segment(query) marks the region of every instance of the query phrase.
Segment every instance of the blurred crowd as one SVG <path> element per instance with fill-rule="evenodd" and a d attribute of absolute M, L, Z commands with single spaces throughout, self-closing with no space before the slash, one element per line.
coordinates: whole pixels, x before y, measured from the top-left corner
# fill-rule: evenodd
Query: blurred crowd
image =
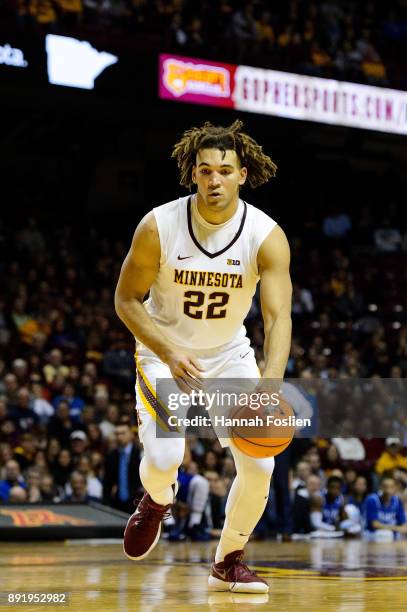
<path fill-rule="evenodd" d="M 0 281 L 3 288 L 0 309 L 0 502 L 83 502 L 97 500 L 127 512 L 133 511 L 133 501 L 142 491 L 137 469 L 143 449 L 138 439 L 134 397 L 134 342 L 115 314 L 112 294 L 128 246 L 106 229 L 64 226 L 51 219 L 46 223 L 30 217 L 22 227 L 4 226 L 0 233 Z M 299 227 L 290 229 L 293 254 L 293 340 L 287 376 L 310 381 L 369 379 L 376 382 L 388 378 L 401 382 L 407 373 L 407 265 L 406 227 L 401 224 L 400 205 L 393 203 L 377 216 L 365 206 L 352 213 L 334 207 L 326 211 L 305 211 Z M 374 406 L 362 416 L 360 431 L 348 426 L 348 432 L 297 439 L 277 461 L 276 475 L 285 474 L 282 482 L 275 477 L 269 504 L 254 537 L 280 533 L 287 539 L 294 533 L 328 536 L 358 535 L 363 530 L 404 534 L 404 507 L 407 503 L 407 459 L 405 455 L 407 423 L 401 409 L 397 432 L 392 421 L 379 437 L 382 411 Z M 191 435 L 180 475 L 180 487 L 173 517 L 166 524 L 169 539 L 207 539 L 217 534 L 224 520 L 225 500 L 235 474 L 233 460 L 215 439 L 204 439 Z M 259 303 L 256 297 L 246 323 L 261 368 L 263 335 Z M 366 397 L 358 395 L 343 407 L 343 421 L 362 410 Z M 304 398 L 312 408 L 317 408 L 318 400 L 308 389 Z"/>
<path fill-rule="evenodd" d="M 406 84 L 401 57 L 405 48 L 407 33 L 407 9 L 404 0 L 394 0 L 384 3 L 373 0 L 361 3 L 350 0 L 294 0 L 269 3 L 264 0 L 203 0 L 198 3 L 188 0 L 3 0 L 3 14 L 21 29 L 66 33 L 94 32 L 109 28 L 109 32 L 119 31 L 129 37 L 153 36 L 161 51 L 169 50 L 235 62 L 252 62 L 269 67 L 315 75 L 405 88 Z"/>

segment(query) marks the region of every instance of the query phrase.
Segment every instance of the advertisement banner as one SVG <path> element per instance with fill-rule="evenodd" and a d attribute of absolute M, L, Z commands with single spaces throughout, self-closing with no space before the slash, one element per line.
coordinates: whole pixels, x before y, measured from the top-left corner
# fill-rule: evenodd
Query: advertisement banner
<path fill-rule="evenodd" d="M 162 54 L 160 60 L 159 94 L 162 99 L 172 99 L 205 105 L 213 105 L 232 108 L 234 106 L 231 95 L 234 87 L 234 74 L 237 66 L 220 63 L 216 63 L 177 56 Z"/>
<path fill-rule="evenodd" d="M 227 107 L 248 112 L 342 126 L 354 127 L 390 133 L 407 134 L 407 92 L 316 77 L 246 66 L 238 66 L 172 55 L 161 55 L 159 65 L 159 94 L 161 98 L 205 105 Z"/>

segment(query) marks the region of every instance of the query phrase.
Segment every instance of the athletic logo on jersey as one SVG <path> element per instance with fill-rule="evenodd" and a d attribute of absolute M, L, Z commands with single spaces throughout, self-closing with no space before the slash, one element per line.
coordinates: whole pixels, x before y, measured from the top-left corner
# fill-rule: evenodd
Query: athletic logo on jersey
<path fill-rule="evenodd" d="M 240 260 L 231 259 L 227 259 L 227 265 L 230 265 L 237 266 L 241 264 Z"/>
<path fill-rule="evenodd" d="M 181 261 L 182 260 L 189 259 L 187 258 L 191 258 L 194 256 L 182 256 L 178 255 L 177 259 Z"/>
<path fill-rule="evenodd" d="M 193 286 L 222 287 L 239 288 L 243 288 L 242 278 L 242 274 L 235 274 L 216 272 L 185 270 L 174 269 L 174 282 L 177 284 Z"/>

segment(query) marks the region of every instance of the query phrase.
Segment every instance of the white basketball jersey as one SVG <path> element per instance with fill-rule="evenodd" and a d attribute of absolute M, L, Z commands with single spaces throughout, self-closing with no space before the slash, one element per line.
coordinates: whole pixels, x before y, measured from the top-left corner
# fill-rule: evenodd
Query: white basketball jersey
<path fill-rule="evenodd" d="M 159 272 L 150 290 L 150 297 L 145 303 L 146 309 L 156 324 L 171 341 L 178 345 L 198 350 L 211 349 L 227 344 L 239 336 L 244 337 L 246 333 L 243 322 L 249 310 L 259 277 L 257 265 L 257 256 L 260 245 L 276 225 L 275 221 L 255 207 L 241 200 L 233 217 L 223 224 L 213 225 L 204 220 L 198 211 L 195 197 L 186 196 L 153 209 L 158 229 L 161 248 L 161 255 Z"/>

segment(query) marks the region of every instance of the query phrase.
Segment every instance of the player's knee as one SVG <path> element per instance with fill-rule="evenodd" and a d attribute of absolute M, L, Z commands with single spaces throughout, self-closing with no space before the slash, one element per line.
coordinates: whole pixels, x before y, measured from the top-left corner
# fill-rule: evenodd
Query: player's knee
<path fill-rule="evenodd" d="M 148 462 L 152 468 L 160 472 L 166 472 L 177 469 L 182 463 L 184 455 L 184 445 L 183 440 L 171 440 L 171 444 L 162 445 L 158 445 L 158 448 L 151 450 L 146 454 Z"/>
<path fill-rule="evenodd" d="M 260 459 L 247 457 L 247 460 L 244 465 L 247 472 L 251 473 L 252 476 L 255 480 L 259 478 L 267 480 L 271 479 L 273 472 L 275 464 L 274 457 Z"/>

